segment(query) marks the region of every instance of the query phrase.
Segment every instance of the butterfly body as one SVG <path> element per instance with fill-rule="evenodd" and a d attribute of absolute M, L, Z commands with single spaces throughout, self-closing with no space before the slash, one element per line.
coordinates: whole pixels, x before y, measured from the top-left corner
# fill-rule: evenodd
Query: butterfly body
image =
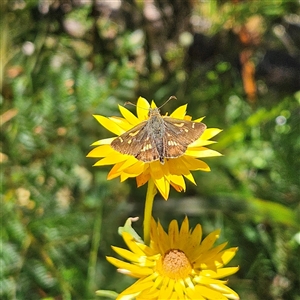
<path fill-rule="evenodd" d="M 161 164 L 164 164 L 166 158 L 176 158 L 183 155 L 189 145 L 200 137 L 206 128 L 205 124 L 199 122 L 195 122 L 169 117 L 162 117 L 159 112 L 159 108 L 149 108 L 149 119 L 142 122 L 118 137 L 111 143 L 112 148 L 121 153 L 124 154 L 132 155 L 142 162 L 150 162 L 159 160 Z"/>

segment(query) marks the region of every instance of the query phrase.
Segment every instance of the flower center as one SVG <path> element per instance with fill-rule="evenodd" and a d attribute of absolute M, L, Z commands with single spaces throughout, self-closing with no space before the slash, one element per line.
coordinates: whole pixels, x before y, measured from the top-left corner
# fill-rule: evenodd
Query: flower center
<path fill-rule="evenodd" d="M 180 279 L 185 278 L 189 275 L 192 270 L 191 264 L 183 251 L 175 249 L 173 249 L 168 252 L 167 252 L 163 258 L 162 263 L 162 269 L 163 275 L 170 277 L 168 278 L 176 279 Z"/>

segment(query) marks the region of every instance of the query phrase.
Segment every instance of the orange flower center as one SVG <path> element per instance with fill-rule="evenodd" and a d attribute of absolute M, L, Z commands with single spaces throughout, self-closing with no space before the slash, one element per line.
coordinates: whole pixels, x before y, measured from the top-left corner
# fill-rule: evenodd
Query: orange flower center
<path fill-rule="evenodd" d="M 165 254 L 162 260 L 162 271 L 163 275 L 173 279 L 181 279 L 185 278 L 191 273 L 192 269 L 191 265 L 188 259 L 183 251 L 175 249 L 171 250 Z"/>

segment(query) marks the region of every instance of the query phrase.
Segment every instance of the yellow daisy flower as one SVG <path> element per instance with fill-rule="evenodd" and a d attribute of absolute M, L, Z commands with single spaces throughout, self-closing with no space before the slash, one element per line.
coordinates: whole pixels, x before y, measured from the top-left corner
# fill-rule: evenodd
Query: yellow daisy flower
<path fill-rule="evenodd" d="M 165 160 L 163 165 L 159 160 L 148 162 L 141 161 L 131 155 L 121 153 L 112 148 L 110 143 L 117 138 L 115 137 L 99 140 L 91 145 L 97 146 L 86 156 L 96 158 L 102 158 L 93 165 L 95 166 L 114 165 L 108 175 L 109 180 L 118 177 L 122 181 L 135 176 L 138 188 L 146 183 L 150 180 L 154 180 L 154 184 L 166 201 L 169 195 L 170 185 L 174 187 L 177 191 L 185 191 L 186 187 L 184 177 L 196 185 L 194 178 L 190 171 L 199 170 L 206 171 L 210 171 L 209 166 L 204 162 L 196 158 L 204 157 L 221 156 L 219 152 L 204 147 L 216 142 L 209 140 L 222 130 L 215 128 L 210 128 L 205 130 L 201 137 L 187 147 L 187 149 L 183 155 L 179 157 Z M 123 117 L 106 117 L 99 115 L 94 116 L 101 125 L 118 136 L 121 135 L 149 118 L 148 113 L 151 106 L 146 99 L 140 97 L 137 102 L 137 117 L 121 105 L 118 107 Z M 186 115 L 187 104 L 176 109 L 170 116 L 175 119 L 190 120 L 191 118 Z M 204 118 L 201 118 L 193 121 L 198 123 Z M 152 108 L 157 106 L 152 102 Z"/>
<path fill-rule="evenodd" d="M 160 223 L 156 223 L 153 218 L 151 222 L 150 247 L 139 241 L 129 232 L 123 232 L 122 235 L 125 242 L 130 250 L 123 249 L 118 247 L 112 247 L 114 251 L 129 262 L 125 262 L 113 257 L 107 257 L 108 261 L 117 267 L 119 272 L 138 279 L 135 283 L 118 295 L 117 300 L 124 300 L 135 299 L 140 300 L 149 299 L 154 300 L 181 299 L 214 300 L 239 299 L 239 295 L 225 284 L 228 282 L 220 279 L 236 273 L 239 267 L 224 267 L 235 255 L 237 248 L 224 249 L 227 244 L 226 242 L 215 247 L 213 245 L 220 234 L 220 230 L 215 230 L 202 240 L 202 229 L 199 223 L 193 230 L 189 229 L 189 222 L 186 216 L 179 230 L 177 220 L 174 220 L 170 223 L 168 233 L 165 232 Z"/>

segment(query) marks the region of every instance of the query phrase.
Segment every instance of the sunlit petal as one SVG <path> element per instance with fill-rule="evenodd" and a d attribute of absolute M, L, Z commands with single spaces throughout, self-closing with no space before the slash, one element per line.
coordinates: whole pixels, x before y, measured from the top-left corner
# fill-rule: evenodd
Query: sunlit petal
<path fill-rule="evenodd" d="M 222 130 L 218 128 L 207 128 L 203 134 L 202 133 L 201 139 L 206 140 L 208 140 L 212 138 L 221 132 L 222 132 Z"/>
<path fill-rule="evenodd" d="M 186 167 L 190 170 L 195 170 L 210 171 L 210 169 L 208 165 L 204 162 L 195 158 L 186 156 L 187 157 L 183 157 L 182 160 Z"/>
<path fill-rule="evenodd" d="M 190 173 L 186 175 L 183 176 L 186 178 L 191 182 L 196 185 L 196 183 L 192 174 Z"/>
<path fill-rule="evenodd" d="M 93 149 L 88 153 L 87 157 L 103 157 L 108 156 L 115 152 L 115 150 L 109 145 L 101 145 L 103 146 L 99 146 Z"/>
<path fill-rule="evenodd" d="M 209 149 L 205 147 L 192 147 L 188 149 L 187 148 L 186 155 L 188 155 L 194 157 L 206 157 L 223 156 L 219 152 Z"/>
<path fill-rule="evenodd" d="M 137 116 L 140 121 L 143 121 L 148 119 L 148 114 L 150 106 L 149 102 L 144 98 L 143 97 L 139 97 L 136 108 L 137 110 Z"/>
<path fill-rule="evenodd" d="M 115 138 L 114 136 L 114 138 L 110 138 L 104 139 L 99 140 L 91 144 L 93 146 L 106 145 L 110 145 L 111 143 Z"/>
<path fill-rule="evenodd" d="M 175 110 L 173 112 L 170 116 L 170 117 L 178 119 L 184 119 L 185 113 L 186 115 L 187 104 L 183 105 L 179 107 Z"/>
<path fill-rule="evenodd" d="M 107 156 L 95 163 L 94 166 L 101 166 L 114 164 L 124 161 L 124 156 L 111 154 Z"/>
<path fill-rule="evenodd" d="M 123 106 L 120 105 L 118 106 L 120 111 L 123 116 L 132 126 L 133 127 L 140 123 L 140 120 L 131 112 Z"/>
<path fill-rule="evenodd" d="M 121 135 L 124 132 L 121 127 L 120 127 L 114 122 L 110 119 L 106 117 L 99 115 L 94 115 L 94 116 L 99 123 L 105 128 L 111 132 L 117 135 Z"/>
<path fill-rule="evenodd" d="M 136 177 L 137 187 L 141 187 L 142 186 L 146 183 L 148 182 L 151 177 L 151 176 L 149 172 L 147 173 L 142 173 Z"/>

